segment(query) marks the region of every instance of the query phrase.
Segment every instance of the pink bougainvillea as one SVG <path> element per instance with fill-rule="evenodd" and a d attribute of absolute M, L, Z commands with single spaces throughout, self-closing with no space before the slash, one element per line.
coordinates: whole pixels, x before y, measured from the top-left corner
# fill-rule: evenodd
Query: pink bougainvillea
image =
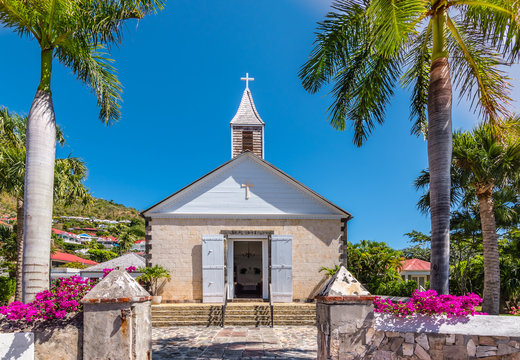
<path fill-rule="evenodd" d="M 477 306 L 482 302 L 482 298 L 475 294 L 471 293 L 462 296 L 450 295 L 438 295 L 436 291 L 432 290 L 421 292 L 416 290 L 408 301 L 404 303 L 402 302 L 394 303 L 388 299 L 383 299 L 379 297 L 374 301 L 375 312 L 380 313 L 391 313 L 398 317 L 406 317 L 415 314 L 422 314 L 431 316 L 440 315 L 444 315 L 450 318 L 456 316 L 465 316 L 479 314 L 485 314 L 475 312 L 475 306 Z"/>
<path fill-rule="evenodd" d="M 0 314 L 5 316 L 6 319 L 14 321 L 21 320 L 26 320 L 28 323 L 38 319 L 44 320 L 65 318 L 66 314 L 81 310 L 81 306 L 80 301 L 85 295 L 95 284 L 94 280 L 84 279 L 78 276 L 73 276 L 69 278 L 59 278 L 51 285 L 50 289 L 37 294 L 35 299 L 32 303 L 25 304 L 16 301 L 11 303 L 7 306 L 0 307 Z"/>
<path fill-rule="evenodd" d="M 102 270 L 103 272 L 103 278 L 107 276 L 110 272 L 114 270 L 113 268 L 106 268 Z M 125 269 L 128 273 L 131 273 L 137 271 L 137 268 L 134 266 L 130 266 Z"/>
<path fill-rule="evenodd" d="M 510 314 L 513 315 L 520 316 L 520 306 L 518 307 L 512 306 L 511 309 Z"/>

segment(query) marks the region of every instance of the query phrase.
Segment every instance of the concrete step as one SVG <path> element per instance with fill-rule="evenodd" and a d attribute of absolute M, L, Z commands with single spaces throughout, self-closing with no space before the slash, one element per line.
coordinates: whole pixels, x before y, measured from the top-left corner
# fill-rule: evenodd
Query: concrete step
<path fill-rule="evenodd" d="M 222 306 L 211 304 L 167 304 L 152 306 L 152 326 L 183 326 L 187 325 L 210 326 L 220 326 L 222 319 Z M 228 303 L 226 309 L 226 315 L 225 324 L 229 326 L 262 326 L 271 324 L 271 312 L 270 305 L 265 303 Z M 314 304 L 303 304 L 295 303 L 293 304 L 278 304 L 274 305 L 273 314 L 275 325 L 287 325 L 291 326 L 306 325 L 316 325 L 316 308 Z"/>

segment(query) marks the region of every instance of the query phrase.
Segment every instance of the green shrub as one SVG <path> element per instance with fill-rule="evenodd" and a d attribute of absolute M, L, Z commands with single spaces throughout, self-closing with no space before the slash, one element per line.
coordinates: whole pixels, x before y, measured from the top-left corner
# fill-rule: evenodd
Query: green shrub
<path fill-rule="evenodd" d="M 399 280 L 394 280 L 389 282 L 380 284 L 375 293 L 375 294 L 380 295 L 394 296 L 407 297 L 411 297 L 414 290 L 417 289 L 417 282 L 412 280 L 405 281 Z"/>
<path fill-rule="evenodd" d="M 15 279 L 10 277 L 3 276 L 1 277 L 0 278 L 0 305 L 4 305 L 8 303 L 9 299 L 14 295 L 16 287 L 16 283 Z"/>

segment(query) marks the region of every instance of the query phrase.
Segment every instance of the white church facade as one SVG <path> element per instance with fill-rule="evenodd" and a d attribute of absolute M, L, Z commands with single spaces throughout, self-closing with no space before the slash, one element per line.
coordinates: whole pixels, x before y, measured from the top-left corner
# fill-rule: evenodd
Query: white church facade
<path fill-rule="evenodd" d="M 324 275 L 318 271 L 323 266 L 330 267 L 341 262 L 345 255 L 347 222 L 352 218 L 350 214 L 264 160 L 264 123 L 257 112 L 247 82 L 252 79 L 246 76 L 246 86 L 239 108 L 231 123 L 231 159 L 209 173 L 142 212 L 146 220 L 146 252 L 148 265 L 160 264 L 171 272 L 173 278 L 160 290 L 164 302 L 195 302 L 220 303 L 225 299 L 272 299 L 276 302 L 310 301 L 324 283 Z"/>

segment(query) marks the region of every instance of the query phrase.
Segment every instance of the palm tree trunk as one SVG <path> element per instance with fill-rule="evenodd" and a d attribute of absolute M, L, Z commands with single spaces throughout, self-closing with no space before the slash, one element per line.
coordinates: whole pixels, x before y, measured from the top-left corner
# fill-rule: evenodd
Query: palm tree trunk
<path fill-rule="evenodd" d="M 26 132 L 26 161 L 24 197 L 25 206 L 24 221 L 23 289 L 23 301 L 26 303 L 34 300 L 36 294 L 49 288 L 50 243 L 52 219 L 54 170 L 56 145 L 56 129 L 55 118 L 50 87 L 53 51 L 52 49 L 43 49 L 41 56 L 41 80 L 29 113 Z"/>
<path fill-rule="evenodd" d="M 17 211 L 17 254 L 16 277 L 16 282 L 15 301 L 22 301 L 22 285 L 23 263 L 23 244 L 24 210 L 24 206 L 23 199 L 17 199 L 17 203 L 16 207 Z"/>
<path fill-rule="evenodd" d="M 482 311 L 491 315 L 498 315 L 500 307 L 500 272 L 498 244 L 494 211 L 494 203 L 492 197 L 492 190 L 481 192 L 477 192 L 481 222 L 483 242 L 484 268 L 484 285 Z"/>
<path fill-rule="evenodd" d="M 452 152 L 452 122 L 451 118 L 452 94 L 448 57 L 439 57 L 433 61 L 431 66 L 428 99 L 428 157 L 430 173 L 430 197 L 431 219 L 431 288 L 441 294 L 449 294 L 449 269 L 450 215 L 450 190 L 451 186 L 450 171 Z"/>

